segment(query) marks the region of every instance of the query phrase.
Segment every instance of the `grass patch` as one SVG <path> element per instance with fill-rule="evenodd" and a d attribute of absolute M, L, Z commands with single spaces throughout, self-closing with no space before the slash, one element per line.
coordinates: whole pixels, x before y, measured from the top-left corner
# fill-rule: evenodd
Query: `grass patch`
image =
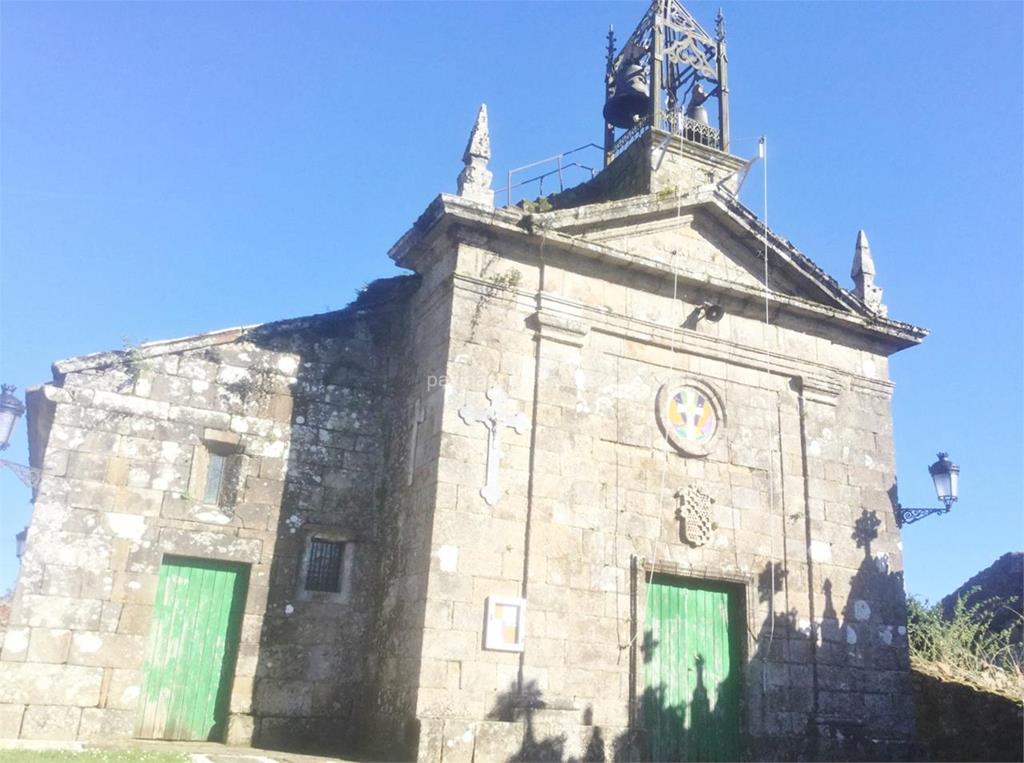
<path fill-rule="evenodd" d="M 15 750 L 0 750 L 0 757 L 6 763 L 187 763 L 190 757 L 180 753 L 140 750 L 86 750 L 82 751 L 60 750 Z"/>

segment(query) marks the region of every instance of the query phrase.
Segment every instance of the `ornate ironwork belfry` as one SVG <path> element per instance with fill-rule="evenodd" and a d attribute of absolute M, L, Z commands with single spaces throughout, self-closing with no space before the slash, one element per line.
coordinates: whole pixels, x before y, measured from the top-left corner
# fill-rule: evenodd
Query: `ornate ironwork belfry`
<path fill-rule="evenodd" d="M 724 20 L 721 9 L 716 18 L 716 35 L 712 38 L 677 0 L 653 0 L 644 16 L 620 50 L 616 53 L 614 32 L 609 28 L 607 53 L 604 154 L 606 165 L 640 135 L 652 129 L 678 134 L 683 138 L 725 152 L 729 151 L 729 120 L 727 66 Z M 711 126 L 705 103 L 712 99 L 717 102 L 717 127 Z M 616 139 L 615 128 L 625 131 Z"/>

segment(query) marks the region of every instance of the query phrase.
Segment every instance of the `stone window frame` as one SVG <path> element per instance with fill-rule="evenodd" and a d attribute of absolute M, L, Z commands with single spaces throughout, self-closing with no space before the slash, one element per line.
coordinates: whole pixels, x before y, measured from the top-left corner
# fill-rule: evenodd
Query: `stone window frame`
<path fill-rule="evenodd" d="M 355 565 L 356 541 L 351 534 L 333 529 L 307 526 L 304 531 L 303 551 L 299 568 L 296 589 L 296 598 L 300 601 L 309 601 L 339 604 L 348 604 L 351 600 L 351 591 Z M 308 590 L 306 585 L 312 546 L 314 540 L 343 544 L 342 557 L 339 574 L 339 591 L 335 592 Z"/>
<path fill-rule="evenodd" d="M 239 499 L 244 481 L 243 452 L 238 433 L 206 429 L 200 442 L 194 447 L 188 485 L 188 496 L 198 508 L 221 513 L 230 516 Z M 209 473 L 210 453 L 225 457 L 225 462 L 217 501 L 213 503 L 204 500 Z"/>

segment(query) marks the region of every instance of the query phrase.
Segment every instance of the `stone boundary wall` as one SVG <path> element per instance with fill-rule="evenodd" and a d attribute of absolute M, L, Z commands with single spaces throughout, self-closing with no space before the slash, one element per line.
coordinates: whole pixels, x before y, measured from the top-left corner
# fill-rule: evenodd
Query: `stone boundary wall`
<path fill-rule="evenodd" d="M 1024 761 L 1024 704 L 1021 700 L 988 691 L 944 677 L 933 668 L 915 660 L 911 671 L 918 736 L 930 761 Z"/>

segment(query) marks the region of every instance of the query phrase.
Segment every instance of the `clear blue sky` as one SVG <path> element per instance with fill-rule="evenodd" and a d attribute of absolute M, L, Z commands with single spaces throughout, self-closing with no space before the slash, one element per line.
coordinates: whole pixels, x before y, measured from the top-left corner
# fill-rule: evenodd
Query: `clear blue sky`
<path fill-rule="evenodd" d="M 496 181 L 512 168 L 601 138 L 603 51 L 609 22 L 625 37 L 644 11 L 645 3 L 248 4 L 244 3 L 5 3 L 2 13 L 0 116 L 2 291 L 0 378 L 21 388 L 47 381 L 52 360 L 123 345 L 339 308 L 368 280 L 397 273 L 384 253 L 439 191 L 453 191 L 468 131 L 480 101 L 489 104 Z M 772 3 L 726 2 L 735 153 L 750 156 L 760 134 L 769 137 L 770 225 L 846 285 L 857 229 L 867 229 L 891 316 L 933 330 L 923 346 L 896 355 L 891 366 L 900 493 L 905 506 L 936 503 L 926 468 L 941 447 L 962 467 L 962 496 L 952 515 L 924 520 L 904 533 L 908 590 L 936 599 L 1008 550 L 1022 548 L 1022 3 Z M 15 576 L 13 536 L 29 517 L 28 491 L 6 470 L 0 473 L 0 588 Z M 709 30 L 718 5 L 700 1 L 688 5 Z M 743 196 L 759 212 L 761 176 L 754 171 Z M 27 461 L 23 422 L 7 457 Z"/>

